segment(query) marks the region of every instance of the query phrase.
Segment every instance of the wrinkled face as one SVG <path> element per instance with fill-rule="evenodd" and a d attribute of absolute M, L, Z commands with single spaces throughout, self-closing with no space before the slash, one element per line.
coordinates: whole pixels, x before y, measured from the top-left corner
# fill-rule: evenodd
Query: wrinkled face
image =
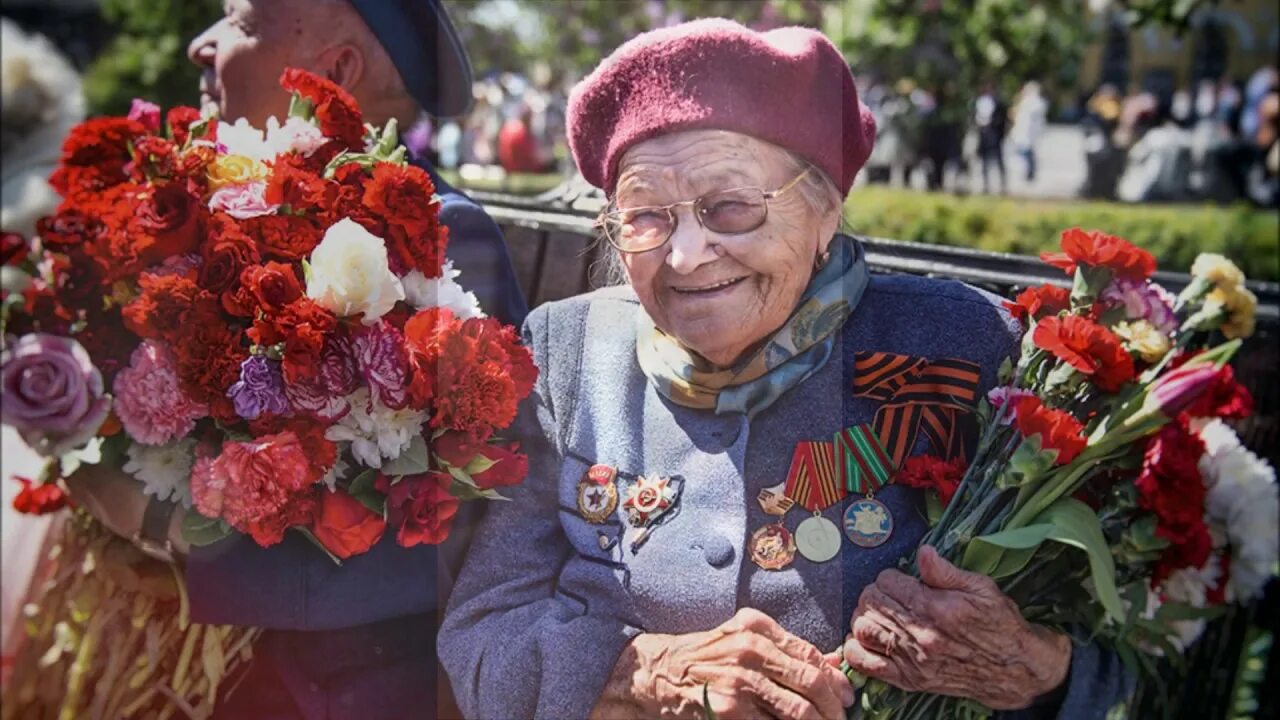
<path fill-rule="evenodd" d="M 700 226 L 690 205 L 674 209 L 677 225 L 667 244 L 646 252 L 621 255 L 628 277 L 641 302 L 657 326 L 716 365 L 726 368 L 778 329 L 793 311 L 813 272 L 816 257 L 827 248 L 838 222 L 838 207 L 824 214 L 815 210 L 797 187 L 768 202 L 768 218 L 760 228 L 741 235 L 719 235 Z M 626 152 L 620 163 L 615 205 L 623 209 L 692 200 L 713 191 L 753 185 L 769 192 L 783 187 L 803 170 L 784 150 L 739 133 L 714 130 L 696 130 L 670 134 L 636 144 Z"/>
<path fill-rule="evenodd" d="M 215 114 L 223 120 L 232 121 L 244 117 L 260 128 L 270 115 L 284 116 L 288 99 L 279 86 L 279 78 L 287 66 L 308 68 L 313 59 L 308 36 L 314 32 L 309 24 L 314 12 L 306 14 L 307 3 L 303 0 L 224 0 L 224 17 L 195 38 L 188 47 L 188 57 L 203 70 L 200 83 L 202 111 Z"/>

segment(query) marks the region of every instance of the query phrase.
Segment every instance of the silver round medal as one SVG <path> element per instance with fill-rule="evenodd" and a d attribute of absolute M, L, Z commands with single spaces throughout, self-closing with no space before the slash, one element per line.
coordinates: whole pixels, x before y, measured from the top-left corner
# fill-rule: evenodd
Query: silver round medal
<path fill-rule="evenodd" d="M 801 555 L 812 562 L 821 563 L 829 561 L 838 554 L 842 543 L 841 533 L 836 524 L 817 513 L 800 523 L 794 535 L 797 548 Z"/>
<path fill-rule="evenodd" d="M 850 504 L 844 513 L 844 531 L 852 543 L 864 548 L 874 548 L 886 542 L 892 534 L 894 526 L 892 514 L 888 507 L 878 500 L 869 497 L 865 497 Z"/>

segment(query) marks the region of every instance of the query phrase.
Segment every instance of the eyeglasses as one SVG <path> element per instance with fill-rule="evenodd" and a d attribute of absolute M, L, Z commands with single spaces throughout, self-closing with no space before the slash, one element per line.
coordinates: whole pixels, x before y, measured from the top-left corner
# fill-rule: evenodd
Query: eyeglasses
<path fill-rule="evenodd" d="M 702 227 L 720 235 L 738 235 L 756 230 L 764 224 L 768 216 L 768 203 L 795 187 L 810 171 L 806 169 L 778 190 L 766 191 L 757 187 L 740 187 L 712 192 L 695 199 L 664 205 L 609 210 L 601 215 L 600 223 L 610 244 L 623 253 L 639 253 L 655 249 L 665 244 L 674 232 L 678 222 L 674 209 L 683 206 L 692 206 L 695 218 Z"/>

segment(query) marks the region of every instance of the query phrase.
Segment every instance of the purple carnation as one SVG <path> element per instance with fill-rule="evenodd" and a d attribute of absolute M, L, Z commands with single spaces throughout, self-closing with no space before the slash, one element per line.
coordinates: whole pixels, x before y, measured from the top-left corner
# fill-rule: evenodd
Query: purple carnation
<path fill-rule="evenodd" d="M 408 357 L 402 334 L 392 326 L 383 321 L 375 325 L 358 331 L 354 338 L 354 348 L 357 366 L 371 392 L 371 398 L 390 409 L 403 409 L 408 403 L 407 383 L 408 369 Z"/>
<path fill-rule="evenodd" d="M 235 411 L 239 416 L 248 420 L 256 419 L 263 414 L 283 415 L 289 410 L 280 363 L 259 355 L 253 355 L 241 363 L 240 379 L 229 388 L 226 395 L 233 401 Z"/>
<path fill-rule="evenodd" d="M 1171 334 L 1177 330 L 1178 322 L 1173 310 L 1174 297 L 1160 285 L 1143 280 L 1118 277 L 1103 290 L 1101 297 L 1102 301 L 1111 306 L 1124 308 L 1126 320 L 1144 319 L 1163 333 Z"/>

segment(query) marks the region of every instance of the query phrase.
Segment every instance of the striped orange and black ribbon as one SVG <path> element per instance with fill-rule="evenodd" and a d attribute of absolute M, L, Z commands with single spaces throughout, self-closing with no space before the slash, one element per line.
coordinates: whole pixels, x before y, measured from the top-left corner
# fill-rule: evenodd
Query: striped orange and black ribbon
<path fill-rule="evenodd" d="M 813 441 L 802 441 L 797 443 L 783 493 L 811 512 L 818 512 L 837 503 L 845 497 L 845 489 L 837 480 L 835 449 L 833 442 Z"/>
<path fill-rule="evenodd" d="M 883 403 L 873 421 L 873 427 L 896 468 L 909 456 L 921 432 L 925 433 L 934 453 L 946 458 L 965 457 L 968 438 L 975 428 L 971 414 L 978 392 L 980 369 L 976 363 L 953 358 L 928 359 L 884 352 L 858 352 L 855 357 L 854 395 L 875 399 Z"/>

